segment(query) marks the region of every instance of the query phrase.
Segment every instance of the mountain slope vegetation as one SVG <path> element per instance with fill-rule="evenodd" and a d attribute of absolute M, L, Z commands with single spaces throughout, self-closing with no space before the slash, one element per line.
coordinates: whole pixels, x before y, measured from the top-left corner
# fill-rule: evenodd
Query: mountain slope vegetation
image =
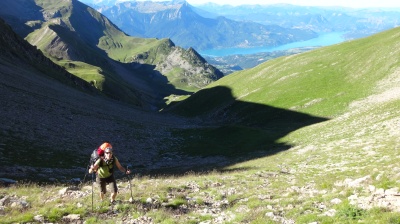
<path fill-rule="evenodd" d="M 54 88 L 62 93 L 53 98 L 56 91 L 40 88 L 45 82 L 51 86 L 55 84 L 32 75 L 35 85 L 25 85 L 21 78 L 31 73 L 15 65 L 16 72 L 5 73 L 5 62 L 1 61 L 1 89 L 7 104 L 6 117 L 2 115 L 2 141 L 8 140 L 0 145 L 1 158 L 18 158 L 28 165 L 11 168 L 11 161 L 2 161 L 1 177 L 9 177 L 13 175 L 50 173 L 61 181 L 71 163 L 79 166 L 77 159 L 69 158 L 69 149 L 76 154 L 80 149 L 94 145 L 103 136 L 111 136 L 116 143 L 121 160 L 135 164 L 132 168 L 137 174 L 134 179 L 118 179 L 120 190 L 117 205 L 111 206 L 92 196 L 92 187 L 89 181 L 75 187 L 23 184 L 0 189 L 1 203 L 5 210 L 0 210 L 4 223 L 27 222 L 68 222 L 109 223 L 118 221 L 131 223 L 308 223 L 398 223 L 400 216 L 399 191 L 400 171 L 398 150 L 400 146 L 400 126 L 399 53 L 398 42 L 400 30 L 394 29 L 370 37 L 287 57 L 272 60 L 252 69 L 235 73 L 220 80 L 179 104 L 172 105 L 170 111 L 196 117 L 193 121 L 165 114 L 141 113 L 132 107 L 62 88 Z M 163 174 L 168 167 L 175 167 L 175 174 L 183 174 L 186 167 L 189 161 L 191 169 L 197 166 L 210 172 L 165 176 L 142 176 L 140 164 L 149 169 L 159 166 L 156 174 Z M 59 153 L 60 159 L 56 157 L 45 166 L 32 163 L 41 159 L 45 150 L 48 158 Z M 6 74 L 11 74 L 21 81 L 4 85 Z M 24 148 L 10 139 L 19 135 L 24 136 Z M 42 152 L 40 156 L 33 153 L 27 158 L 27 154 L 39 146 Z M 24 133 L 24 126 L 34 124 L 35 120 L 42 121 L 34 126 Z M 73 175 L 84 174 L 85 170 L 75 169 Z M 77 135 L 91 132 L 92 136 Z M 19 155 L 15 156 L 12 152 L 18 149 Z M 46 113 L 47 119 L 39 119 Z M 52 141 L 44 142 L 45 136 Z"/>
<path fill-rule="evenodd" d="M 26 14 L 22 17 L 18 16 L 28 11 L 24 8 L 13 6 L 15 1 L 2 1 L 0 14 L 17 32 L 21 29 L 20 36 L 29 33 L 25 37 L 31 44 L 36 46 L 47 56 L 70 72 L 82 78 L 112 98 L 133 104 L 148 109 L 161 108 L 164 103 L 164 98 L 172 94 L 179 95 L 194 91 L 215 80 L 222 77 L 222 73 L 210 65 L 191 49 L 185 50 L 176 46 L 169 40 L 146 39 L 129 37 L 121 31 L 105 17 L 93 9 L 75 0 L 69 1 L 27 1 L 26 5 L 31 13 Z"/>
<path fill-rule="evenodd" d="M 397 58 L 397 40 L 399 29 L 397 28 L 380 34 L 365 38 L 315 50 L 309 52 L 271 60 L 252 69 L 234 73 L 208 86 L 207 90 L 223 86 L 230 89 L 232 95 L 235 100 L 264 104 L 329 118 L 339 116 L 348 110 L 351 103 L 362 99 L 375 93 L 379 82 L 396 72 L 399 65 Z M 223 110 L 225 106 L 208 104 L 199 104 L 197 100 L 189 99 L 177 106 L 177 111 L 193 115 L 199 115 L 207 111 Z M 200 94 L 207 91 L 204 89 L 192 97 L 201 98 Z M 242 113 L 251 116 L 251 107 Z M 182 108 L 190 108 L 190 113 Z M 237 110 L 229 110 L 234 114 Z M 245 78 L 246 82 L 240 82 Z M 235 107 L 231 103 L 229 107 Z"/>
<path fill-rule="evenodd" d="M 198 117 L 203 118 L 211 123 L 218 123 L 225 127 L 208 128 L 196 133 L 200 135 L 195 138 L 204 143 L 212 142 L 222 148 L 221 152 L 231 155 L 242 150 L 251 151 L 275 146 L 284 149 L 285 145 L 281 145 L 287 134 L 295 133 L 300 127 L 322 122 L 326 128 L 330 124 L 346 118 L 355 111 L 363 109 L 366 114 L 361 116 L 380 116 L 379 109 L 392 111 L 398 104 L 399 95 L 396 83 L 399 66 L 398 55 L 398 46 L 399 28 L 369 37 L 296 55 L 271 60 L 252 69 L 234 73 L 219 80 L 196 93 L 184 101 L 171 106 L 170 111 L 186 116 Z M 184 149 L 196 153 L 204 153 L 203 145 L 192 140 L 186 142 Z M 380 119 L 373 121 L 379 123 Z M 291 139 L 296 142 L 301 140 Z M 226 132 L 221 130 L 230 130 Z"/>

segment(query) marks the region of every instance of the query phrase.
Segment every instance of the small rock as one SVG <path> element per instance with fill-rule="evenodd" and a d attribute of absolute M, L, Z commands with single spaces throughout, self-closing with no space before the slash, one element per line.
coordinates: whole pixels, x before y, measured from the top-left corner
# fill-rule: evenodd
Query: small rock
<path fill-rule="evenodd" d="M 348 197 L 348 200 L 353 201 L 351 200 L 355 200 L 359 197 L 356 195 L 352 195 Z"/>
<path fill-rule="evenodd" d="M 343 201 L 338 198 L 335 198 L 330 201 L 332 204 L 339 204 Z"/>
<path fill-rule="evenodd" d="M 369 185 L 369 190 L 370 192 L 374 192 L 376 189 L 376 187 L 372 185 Z"/>
<path fill-rule="evenodd" d="M 63 221 L 70 223 L 75 223 L 80 220 L 80 215 L 78 214 L 70 214 L 68 215 L 63 217 Z"/>
<path fill-rule="evenodd" d="M 68 188 L 66 187 L 64 188 L 60 190 L 59 190 L 58 194 L 59 192 L 59 195 L 65 195 L 68 190 Z"/>
<path fill-rule="evenodd" d="M 34 220 L 38 222 L 43 223 L 44 221 L 44 217 L 41 215 L 37 215 L 33 217 Z"/>
<path fill-rule="evenodd" d="M 345 181 L 349 187 L 358 187 L 362 184 L 370 180 L 371 180 L 371 176 L 369 175 L 366 176 L 358 179 L 357 179 L 353 181 L 352 181 L 348 179 L 345 180 Z"/>
<path fill-rule="evenodd" d="M 272 212 L 267 212 L 265 215 L 265 216 L 273 218 L 271 217 L 274 217 L 274 213 Z"/>
<path fill-rule="evenodd" d="M 380 188 L 376 190 L 375 193 L 376 194 L 381 194 L 381 195 L 385 194 L 385 190 L 382 188 Z"/>
<path fill-rule="evenodd" d="M 336 210 L 335 209 L 331 209 L 327 211 L 323 214 L 329 217 L 331 217 L 335 216 L 336 212 Z"/>
<path fill-rule="evenodd" d="M 10 197 L 8 196 L 3 197 L 5 198 L 0 199 L 0 206 L 7 206 L 10 202 Z"/>
<path fill-rule="evenodd" d="M 399 189 L 400 188 L 397 187 L 393 188 L 385 190 L 385 195 L 394 195 L 398 194 Z"/>

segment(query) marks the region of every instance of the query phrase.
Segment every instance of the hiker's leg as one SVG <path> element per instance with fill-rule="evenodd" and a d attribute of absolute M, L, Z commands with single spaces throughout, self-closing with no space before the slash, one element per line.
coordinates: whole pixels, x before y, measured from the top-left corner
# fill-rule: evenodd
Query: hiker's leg
<path fill-rule="evenodd" d="M 106 186 L 107 184 L 104 178 L 97 178 L 97 181 L 100 187 L 100 197 L 103 202 L 104 198 L 106 191 Z"/>
<path fill-rule="evenodd" d="M 118 190 L 116 182 L 114 176 L 112 176 L 110 182 L 111 180 L 110 185 L 111 198 L 111 202 L 115 201 L 116 195 L 117 197 Z"/>
<path fill-rule="evenodd" d="M 111 202 L 115 201 L 116 195 L 117 197 L 117 192 L 113 192 L 112 194 L 111 192 Z"/>

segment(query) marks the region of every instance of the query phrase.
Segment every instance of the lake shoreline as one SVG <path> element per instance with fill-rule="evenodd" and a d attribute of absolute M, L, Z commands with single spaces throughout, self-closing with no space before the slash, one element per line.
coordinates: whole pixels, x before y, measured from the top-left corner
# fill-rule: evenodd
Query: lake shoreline
<path fill-rule="evenodd" d="M 296 42 L 274 47 L 263 47 L 241 48 L 234 48 L 214 49 L 210 49 L 198 52 L 203 56 L 214 57 L 222 57 L 232 55 L 246 55 L 267 52 L 282 51 L 296 48 L 309 47 L 319 47 L 332 45 L 340 43 L 345 41 L 344 34 L 347 32 L 332 32 L 330 33 L 320 33 L 318 37 L 309 40 Z"/>

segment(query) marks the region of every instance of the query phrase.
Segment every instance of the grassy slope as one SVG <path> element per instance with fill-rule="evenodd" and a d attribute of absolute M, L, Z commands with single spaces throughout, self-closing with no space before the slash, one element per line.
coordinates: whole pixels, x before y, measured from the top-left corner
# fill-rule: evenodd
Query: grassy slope
<path fill-rule="evenodd" d="M 60 197 L 58 193 L 60 186 L 41 187 L 29 185 L 0 190 L 0 195 L 8 195 L 26 199 L 32 206 L 25 209 L 9 207 L 3 220 L 7 223 L 32 221 L 34 215 L 40 214 L 47 220 L 54 222 L 59 221 L 67 214 L 78 214 L 89 223 L 111 223 L 117 221 L 151 217 L 154 223 L 198 223 L 202 221 L 217 222 L 223 217 L 225 223 L 278 223 L 294 221 L 298 223 L 400 223 L 400 207 L 395 203 L 378 205 L 375 200 L 384 200 L 370 191 L 371 187 L 386 189 L 398 187 L 400 182 L 399 149 L 400 100 L 398 63 L 399 53 L 398 42 L 399 28 L 375 36 L 265 63 L 254 69 L 234 74 L 212 85 L 224 85 L 229 87 L 236 99 L 226 96 L 232 102 L 251 101 L 309 113 L 319 117 L 329 117 L 330 120 L 295 130 L 275 141 L 291 145 L 290 149 L 273 155 L 240 162 L 221 171 L 200 175 L 189 174 L 181 177 L 135 178 L 133 184 L 134 205 L 127 202 L 130 195 L 127 181 L 119 181 L 121 193 L 118 197 L 123 203 L 114 207 L 113 217 L 109 216 L 109 207 L 103 205 L 95 198 L 95 210 L 91 212 L 91 189 L 89 185 L 77 192 L 84 198 L 68 196 Z M 346 182 L 370 176 L 355 187 L 347 186 Z M 144 201 L 149 197 L 157 199 L 160 203 L 153 208 Z M 355 205 L 364 198 L 368 199 L 370 208 L 363 208 Z M 231 136 L 231 145 L 235 145 L 242 136 Z M 200 105 L 197 109 L 201 111 L 215 111 Z M 248 113 L 253 112 L 254 104 L 249 104 Z M 238 128 L 242 127 L 247 123 L 237 123 Z M 264 126 L 259 130 L 268 130 Z M 354 205 L 352 198 L 357 198 Z M 335 215 L 328 216 L 329 211 Z M 78 208 L 78 203 L 83 209 Z"/>
<path fill-rule="evenodd" d="M 216 118 L 227 122 L 222 122 L 222 128 L 210 128 L 201 130 L 199 137 L 187 141 L 183 146 L 184 151 L 197 154 L 205 152 L 230 155 L 234 152 L 245 152 L 263 150 L 272 150 L 285 144 L 291 144 L 281 137 L 309 125 L 329 119 L 337 118 L 350 111 L 354 110 L 350 105 L 354 102 L 386 90 L 378 87 L 383 80 L 388 79 L 397 69 L 400 64 L 398 59 L 400 53 L 398 40 L 400 33 L 399 29 L 394 29 L 384 33 L 358 40 L 324 48 L 301 54 L 272 60 L 254 68 L 229 75 L 208 86 L 172 109 L 176 113 L 188 116 L 202 116 L 208 119 Z M 191 136 L 199 130 L 185 130 L 184 134 Z M 225 131 L 220 130 L 230 130 L 229 134 Z"/>
<path fill-rule="evenodd" d="M 334 117 L 341 114 L 347 110 L 349 104 L 355 100 L 360 99 L 372 94 L 378 81 L 393 73 L 399 64 L 398 59 L 399 53 L 397 39 L 399 35 L 399 29 L 394 29 L 385 33 L 358 40 L 324 48 L 301 54 L 271 60 L 257 67 L 232 74 L 208 86 L 208 90 L 217 86 L 224 86 L 230 89 L 234 99 L 242 101 L 251 102 L 283 108 L 325 117 Z M 183 109 L 192 108 L 189 114 L 196 115 L 206 111 L 216 110 L 215 105 L 197 103 L 188 100 L 179 112 L 185 114 Z M 247 113 L 252 113 L 250 107 Z"/>

